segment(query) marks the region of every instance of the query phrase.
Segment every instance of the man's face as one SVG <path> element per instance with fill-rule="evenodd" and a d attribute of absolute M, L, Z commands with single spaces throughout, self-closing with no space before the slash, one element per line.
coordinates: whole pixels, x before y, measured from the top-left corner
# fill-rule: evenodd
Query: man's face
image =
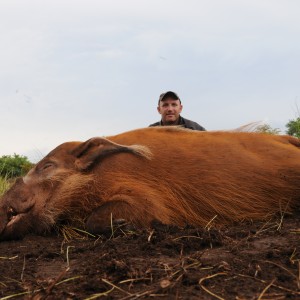
<path fill-rule="evenodd" d="M 171 98 L 167 97 L 162 101 L 160 101 L 158 106 L 157 109 L 159 113 L 160 113 L 162 117 L 162 121 L 164 125 L 176 125 L 179 119 L 179 116 L 181 112 L 183 107 L 180 102 L 179 100 L 175 100 Z"/>

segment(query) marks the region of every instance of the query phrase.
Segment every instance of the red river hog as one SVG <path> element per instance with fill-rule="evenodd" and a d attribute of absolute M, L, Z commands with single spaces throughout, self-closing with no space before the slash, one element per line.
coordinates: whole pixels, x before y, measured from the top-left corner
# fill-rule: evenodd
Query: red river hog
<path fill-rule="evenodd" d="M 82 225 L 85 230 L 95 233 L 99 233 L 110 225 L 112 220 L 123 219 L 137 226 L 148 228 L 153 220 L 172 225 L 183 226 L 189 224 L 195 226 L 205 226 L 210 220 L 214 219 L 215 224 L 223 225 L 242 220 L 261 220 L 279 212 L 290 212 L 299 206 L 300 188 L 300 141 L 290 136 L 275 136 L 256 133 L 234 132 L 204 132 L 188 130 L 175 127 L 153 127 L 140 129 L 108 137 L 96 137 L 83 142 L 66 142 L 54 149 L 30 170 L 26 176 L 17 179 L 15 183 L 0 199 L 0 240 L 19 238 L 30 232 L 44 234 L 60 224 Z"/>

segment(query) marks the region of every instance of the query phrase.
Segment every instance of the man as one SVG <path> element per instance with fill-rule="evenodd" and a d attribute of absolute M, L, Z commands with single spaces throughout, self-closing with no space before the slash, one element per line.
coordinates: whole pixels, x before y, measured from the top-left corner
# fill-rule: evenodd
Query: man
<path fill-rule="evenodd" d="M 180 114 L 183 107 L 180 99 L 176 93 L 171 91 L 161 94 L 159 98 L 157 110 L 161 115 L 161 121 L 152 124 L 148 127 L 159 126 L 170 126 L 175 125 L 180 126 L 194 130 L 205 131 L 205 128 L 197 123 L 187 119 L 183 118 Z"/>

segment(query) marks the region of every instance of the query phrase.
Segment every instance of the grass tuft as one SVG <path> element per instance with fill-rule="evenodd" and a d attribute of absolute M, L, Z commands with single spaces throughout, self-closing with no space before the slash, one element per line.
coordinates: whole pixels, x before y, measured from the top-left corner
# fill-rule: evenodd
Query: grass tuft
<path fill-rule="evenodd" d="M 0 176 L 0 196 L 2 196 L 5 192 L 6 191 L 8 190 L 11 185 L 11 181 L 7 179 L 9 178 L 5 176 L 5 177 Z"/>

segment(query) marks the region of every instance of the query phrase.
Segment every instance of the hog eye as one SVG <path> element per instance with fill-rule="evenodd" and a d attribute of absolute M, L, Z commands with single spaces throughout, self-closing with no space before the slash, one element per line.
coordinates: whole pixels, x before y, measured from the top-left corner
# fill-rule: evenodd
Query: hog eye
<path fill-rule="evenodd" d="M 42 168 L 42 170 L 45 170 L 50 168 L 53 167 L 53 163 L 46 163 Z"/>
<path fill-rule="evenodd" d="M 55 167 L 57 165 L 52 161 L 48 161 L 46 162 L 42 162 L 37 165 L 35 170 L 36 170 L 37 173 L 41 173 L 50 171 L 53 168 L 51 167 Z"/>

